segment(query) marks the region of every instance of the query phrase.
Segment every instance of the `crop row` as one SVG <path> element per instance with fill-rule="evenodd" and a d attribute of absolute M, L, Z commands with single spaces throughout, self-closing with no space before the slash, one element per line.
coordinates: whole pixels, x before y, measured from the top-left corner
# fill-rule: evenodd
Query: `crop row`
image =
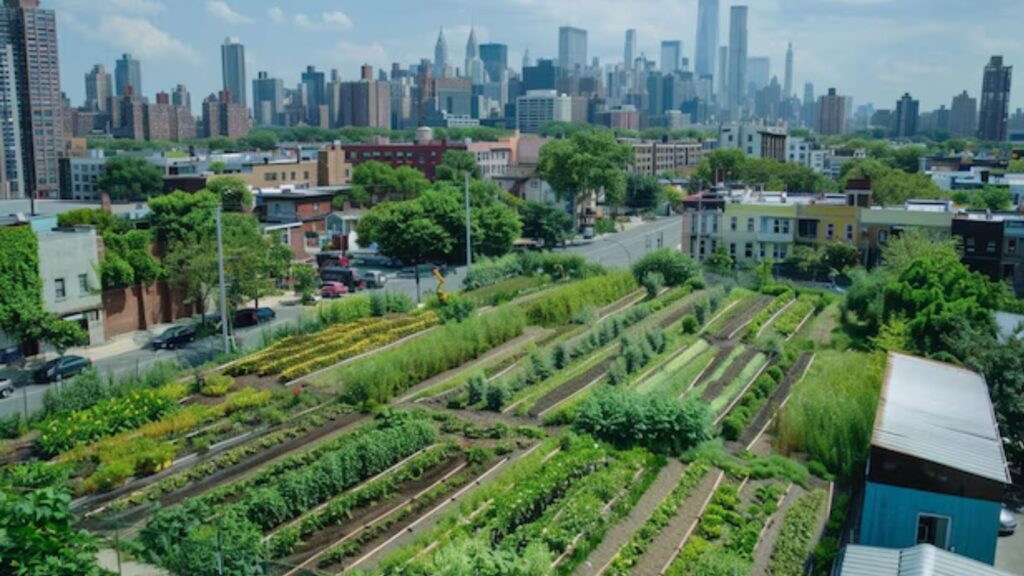
<path fill-rule="evenodd" d="M 786 513 L 779 536 L 772 554 L 770 564 L 770 573 L 776 576 L 800 576 L 805 573 L 805 564 L 816 536 L 817 522 L 824 511 L 827 495 L 823 490 L 815 490 L 797 500 Z"/>
<path fill-rule="evenodd" d="M 758 377 L 754 384 L 744 395 L 738 404 L 722 422 L 722 434 L 725 439 L 731 441 L 737 441 L 752 418 L 758 413 L 781 382 L 784 377 L 782 369 L 776 366 L 771 366 L 762 375 Z"/>
<path fill-rule="evenodd" d="M 286 358 L 296 353 L 344 338 L 354 331 L 367 327 L 371 327 L 382 322 L 382 318 L 362 318 L 350 322 L 334 325 L 314 333 L 289 336 L 275 343 L 263 350 L 247 356 L 230 367 L 229 372 L 234 375 L 242 375 L 257 372 L 261 366 L 278 358 Z"/>
<path fill-rule="evenodd" d="M 809 314 L 816 308 L 815 299 L 811 296 L 805 295 L 798 298 L 797 302 L 793 305 L 777 318 L 773 325 L 775 330 L 784 336 L 789 336 L 795 333 L 800 324 L 808 314 Z"/>
<path fill-rule="evenodd" d="M 436 441 L 436 430 L 426 421 L 410 419 L 385 427 L 350 436 L 342 447 L 324 454 L 308 465 L 290 470 L 238 493 L 241 497 L 233 502 L 225 502 L 212 495 L 191 499 L 179 506 L 158 512 L 141 532 L 140 539 L 151 558 L 160 559 L 172 554 L 174 542 L 187 538 L 188 534 L 214 517 L 225 516 L 232 517 L 243 523 L 247 522 L 265 531 L 297 517 L 306 511 L 340 494 L 358 483 L 383 471 L 415 452 Z"/>
<path fill-rule="evenodd" d="M 795 296 L 792 290 L 787 289 L 772 300 L 769 305 L 757 313 L 752 320 L 746 331 L 745 340 L 751 340 L 756 337 L 764 325 L 777 313 L 781 310 L 793 300 Z"/>
<path fill-rule="evenodd" d="M 631 273 L 623 272 L 591 278 L 554 289 L 527 305 L 526 312 L 531 323 L 546 326 L 557 326 L 567 324 L 577 312 L 588 307 L 601 307 L 612 303 L 637 289 L 636 282 Z"/>
<path fill-rule="evenodd" d="M 647 550 L 654 540 L 671 522 L 683 504 L 709 471 L 708 465 L 702 462 L 693 462 L 681 477 L 676 487 L 660 502 L 646 522 L 631 536 L 629 540 L 618 552 L 605 573 L 611 576 L 625 576 L 631 573 L 633 567 Z"/>

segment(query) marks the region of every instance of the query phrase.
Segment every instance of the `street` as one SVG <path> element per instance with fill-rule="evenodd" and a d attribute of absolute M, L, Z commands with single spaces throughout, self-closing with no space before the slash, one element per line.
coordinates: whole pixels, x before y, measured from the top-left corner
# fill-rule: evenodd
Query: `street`
<path fill-rule="evenodd" d="M 115 351 L 93 359 L 94 365 L 104 378 L 111 376 L 116 378 L 145 372 L 158 362 L 175 361 L 183 365 L 198 366 L 212 359 L 223 350 L 220 336 L 207 338 L 175 350 L 153 350 L 146 346 L 150 340 L 164 330 L 166 325 L 149 332 L 137 332 L 118 337 L 118 342 L 102 346 Z M 612 268 L 626 268 L 649 251 L 662 247 L 677 248 L 681 238 L 681 218 L 672 217 L 639 224 L 623 232 L 607 235 L 567 247 L 563 251 L 582 255 L 590 261 Z M 243 350 L 250 350 L 259 346 L 265 336 L 287 323 L 296 322 L 304 312 L 313 310 L 291 303 L 293 298 L 284 298 L 279 305 L 273 306 L 277 316 L 273 321 L 257 326 L 237 330 L 236 339 Z M 44 394 L 52 385 L 31 384 L 17 390 L 11 398 L 0 400 L 0 418 L 21 411 L 31 413 L 41 408 Z M 386 286 L 386 290 L 404 293 L 416 300 L 416 282 L 414 278 L 391 273 Z M 460 290 L 465 273 L 465 266 L 450 269 L 443 288 L 451 294 Z M 430 273 L 420 275 L 420 295 L 424 300 L 437 289 L 438 280 Z M 10 378 L 22 383 L 29 375 L 24 371 L 0 369 L 0 378 Z M 90 349 L 83 352 L 72 350 L 70 354 L 92 355 Z"/>

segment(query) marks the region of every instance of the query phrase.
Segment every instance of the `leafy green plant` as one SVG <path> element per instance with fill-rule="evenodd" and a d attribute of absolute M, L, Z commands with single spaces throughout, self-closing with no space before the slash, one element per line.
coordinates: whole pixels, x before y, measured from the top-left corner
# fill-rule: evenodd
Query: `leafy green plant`
<path fill-rule="evenodd" d="M 690 279 L 699 275 L 699 269 L 692 259 L 677 250 L 669 248 L 661 248 L 647 254 L 633 265 L 632 270 L 634 276 L 638 282 L 642 282 L 644 277 L 648 274 L 654 272 L 662 275 L 665 285 L 672 286 L 678 286 L 684 284 Z"/>
<path fill-rule="evenodd" d="M 797 500 L 787 512 L 783 521 L 781 531 L 772 554 L 769 569 L 772 574 L 780 576 L 801 576 L 804 572 L 805 563 L 811 551 L 815 534 L 815 524 L 822 513 L 827 499 L 827 493 L 822 490 L 816 490 Z"/>
<path fill-rule="evenodd" d="M 200 392 L 203 396 L 214 397 L 225 396 L 234 384 L 234 380 L 231 376 L 219 374 L 214 374 L 206 376 L 200 388 Z"/>
<path fill-rule="evenodd" d="M 579 431 L 593 435 L 618 446 L 643 446 L 657 452 L 677 454 L 711 438 L 711 416 L 706 406 L 691 400 L 680 401 L 653 395 L 643 395 L 629 390 L 607 389 L 598 393 L 578 407 L 574 427 Z"/>

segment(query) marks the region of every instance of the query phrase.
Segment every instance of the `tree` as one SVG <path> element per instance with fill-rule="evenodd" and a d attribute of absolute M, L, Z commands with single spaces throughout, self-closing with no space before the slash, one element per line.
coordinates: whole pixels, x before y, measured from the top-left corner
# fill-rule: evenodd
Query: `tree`
<path fill-rule="evenodd" d="M 414 199 L 431 187 L 431 183 L 421 171 L 411 166 L 401 166 L 393 171 L 393 188 L 392 192 L 404 199 Z"/>
<path fill-rule="evenodd" d="M 211 294 L 219 281 L 217 246 L 215 236 L 210 234 L 198 234 L 175 240 L 166 249 L 163 261 L 171 284 L 183 291 L 185 303 L 195 304 L 203 314 L 203 323 L 205 324 L 205 310 Z"/>
<path fill-rule="evenodd" d="M 689 257 L 677 250 L 670 248 L 662 248 L 649 253 L 632 265 L 632 272 L 638 283 L 642 281 L 651 272 L 660 273 L 664 279 L 666 285 L 671 286 L 682 285 L 690 279 L 697 276 L 698 270 L 696 263 Z"/>
<path fill-rule="evenodd" d="M 1009 160 L 1007 172 L 1017 174 L 1024 173 L 1024 158 L 1019 159 L 1013 159 Z"/>
<path fill-rule="evenodd" d="M 163 176 L 159 168 L 142 158 L 123 156 L 118 156 L 108 159 L 105 165 L 103 173 L 97 182 L 97 186 L 108 193 L 112 201 L 136 201 L 145 200 L 162 193 L 163 185 Z"/>
<path fill-rule="evenodd" d="M 1009 189 L 992 186 L 985 186 L 983 189 L 970 192 L 968 196 L 970 208 L 976 210 L 980 210 L 1001 211 L 1010 209 L 1012 202 L 1012 195 Z"/>
<path fill-rule="evenodd" d="M 179 191 L 153 199 L 149 203 L 150 213 L 150 226 L 154 233 L 154 239 L 165 254 L 168 247 L 177 243 L 187 243 L 194 240 L 196 236 L 211 237 L 215 236 L 215 211 L 220 199 L 210 191 L 202 191 L 192 194 Z"/>
<path fill-rule="evenodd" d="M 370 161 L 358 165 L 354 168 L 352 176 L 352 183 L 353 185 L 362 187 L 372 194 L 382 195 L 391 193 L 397 188 L 395 170 L 390 165 L 376 161 Z"/>
<path fill-rule="evenodd" d="M 381 204 L 375 207 L 362 218 L 356 228 L 361 240 L 367 243 L 376 243 L 383 255 L 401 260 L 415 267 L 417 296 L 420 290 L 419 264 L 426 262 L 446 260 L 450 256 L 454 242 L 451 236 L 442 225 L 428 216 L 423 203 L 419 200 Z"/>
<path fill-rule="evenodd" d="M 496 203 L 491 205 L 473 209 L 471 213 L 473 238 L 472 245 L 474 255 L 493 257 L 504 255 L 510 251 L 515 241 L 520 238 L 523 226 L 517 212 L 501 204 Z"/>
<path fill-rule="evenodd" d="M 215 195 L 219 199 L 224 211 L 229 212 L 248 212 L 253 206 L 253 197 L 248 185 L 243 178 L 236 176 L 218 176 L 208 180 L 206 189 Z"/>
<path fill-rule="evenodd" d="M 294 289 L 301 297 L 302 304 L 310 304 L 313 300 L 313 295 L 317 287 L 319 280 L 317 273 L 313 266 L 305 264 L 297 264 L 293 269 L 292 273 L 294 280 Z"/>
<path fill-rule="evenodd" d="M 240 139 L 240 143 L 246 148 L 267 151 L 276 150 L 280 139 L 277 133 L 271 130 L 253 130 Z"/>
<path fill-rule="evenodd" d="M 642 210 L 647 210 L 656 208 L 663 198 L 663 193 L 661 185 L 656 177 L 630 173 L 627 177 L 625 205 L 630 208 Z"/>
<path fill-rule="evenodd" d="M 728 148 L 715 150 L 704 159 L 698 166 L 691 181 L 702 180 L 706 188 L 717 181 L 717 176 L 720 172 L 726 181 L 739 179 L 741 175 L 740 170 L 746 158 L 741 149 Z"/>
<path fill-rule="evenodd" d="M 520 211 L 523 223 L 523 236 L 542 242 L 544 247 L 551 248 L 560 244 L 572 236 L 573 224 L 571 216 L 562 209 L 544 203 L 528 201 Z"/>
<path fill-rule="evenodd" d="M 41 320 L 33 331 L 35 337 L 51 346 L 62 358 L 69 348 L 88 344 L 88 336 L 79 324 L 63 320 L 52 314 L 44 314 Z"/>
<path fill-rule="evenodd" d="M 92 226 L 96 228 L 98 234 L 102 236 L 110 232 L 124 232 L 127 228 L 124 220 L 107 211 L 101 209 L 87 208 L 80 208 L 63 213 L 58 215 L 58 227 Z"/>
<path fill-rule="evenodd" d="M 442 162 L 436 167 L 435 172 L 436 179 L 440 181 L 462 182 L 464 178 L 464 174 L 468 173 L 471 179 L 479 180 L 483 177 L 481 168 L 477 163 L 474 155 L 469 152 L 460 150 L 447 150 L 442 158 Z"/>
<path fill-rule="evenodd" d="M 911 199 L 927 199 L 944 198 L 949 195 L 923 173 L 910 174 L 899 169 L 895 169 L 876 159 L 862 159 L 849 162 L 841 168 L 842 186 L 845 190 L 848 181 L 852 179 L 869 179 L 872 185 L 872 202 L 878 205 L 889 206 L 901 205 Z"/>
<path fill-rule="evenodd" d="M 735 261 L 729 255 L 727 249 L 723 246 L 718 246 L 712 254 L 704 261 L 704 265 L 710 270 L 719 274 L 727 274 L 731 272 Z"/>
<path fill-rule="evenodd" d="M 628 145 L 617 142 L 609 131 L 580 131 L 566 139 L 550 141 L 541 148 L 538 163 L 538 175 L 545 179 L 560 198 L 571 200 L 577 213 L 592 196 L 603 190 L 605 202 L 610 205 L 621 205 L 624 199 L 626 184 L 626 169 L 633 160 L 633 151 Z"/>
<path fill-rule="evenodd" d="M 227 170 L 227 164 L 223 161 L 217 160 L 209 163 L 209 171 L 217 175 L 224 174 Z"/>
<path fill-rule="evenodd" d="M 234 310 L 249 300 L 253 300 L 258 308 L 260 298 L 268 295 L 274 289 L 274 281 L 270 259 L 270 241 L 261 234 L 258 222 L 254 216 L 230 213 L 223 216 L 223 237 L 225 268 L 225 276 L 227 283 L 227 297 L 229 309 Z"/>
<path fill-rule="evenodd" d="M 829 273 L 834 270 L 838 274 L 843 274 L 849 269 L 857 266 L 860 262 L 860 252 L 853 246 L 838 242 L 834 242 L 825 246 L 822 252 L 820 260 L 822 266 L 826 268 Z"/>

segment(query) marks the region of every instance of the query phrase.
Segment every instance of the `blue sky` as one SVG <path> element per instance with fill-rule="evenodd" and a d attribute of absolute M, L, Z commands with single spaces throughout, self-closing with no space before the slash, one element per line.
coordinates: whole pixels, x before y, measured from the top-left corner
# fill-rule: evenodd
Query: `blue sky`
<path fill-rule="evenodd" d="M 43 0 L 43 6 L 57 10 L 63 87 L 75 105 L 84 99 L 83 75 L 97 62 L 112 70 L 115 59 L 126 50 L 142 60 L 145 95 L 183 83 L 192 91 L 194 103 L 221 87 L 220 46 L 226 36 L 239 37 L 246 46 L 249 78 L 262 69 L 294 86 L 307 63 L 325 70 L 337 68 L 344 78 L 355 78 L 362 63 L 388 68 L 393 60 L 408 64 L 431 56 L 439 27 L 445 27 L 452 63 L 461 63 L 470 24 L 475 25 L 479 41 L 507 43 L 511 65 L 517 69 L 527 45 L 533 58 L 556 55 L 558 26 L 568 24 L 589 29 L 589 54 L 608 62 L 622 60 L 625 28 L 638 28 L 639 50 L 656 60 L 661 39 L 682 39 L 685 56 L 692 58 L 696 31 L 696 0 L 70 0 Z M 975 98 L 980 91 L 982 67 L 991 54 L 1001 54 L 1018 70 L 1011 107 L 1024 107 L 1024 36 L 1019 31 L 1022 14 L 1017 0 L 750 0 L 749 54 L 769 56 L 781 83 L 786 43 L 792 40 L 795 51 L 795 91 L 802 95 L 803 82 L 812 80 L 818 94 L 830 86 L 854 97 L 856 105 L 872 101 L 876 107 L 891 107 L 906 90 L 921 100 L 922 112 L 946 104 L 964 88 Z M 719 42 L 728 43 L 728 0 L 722 0 Z"/>

